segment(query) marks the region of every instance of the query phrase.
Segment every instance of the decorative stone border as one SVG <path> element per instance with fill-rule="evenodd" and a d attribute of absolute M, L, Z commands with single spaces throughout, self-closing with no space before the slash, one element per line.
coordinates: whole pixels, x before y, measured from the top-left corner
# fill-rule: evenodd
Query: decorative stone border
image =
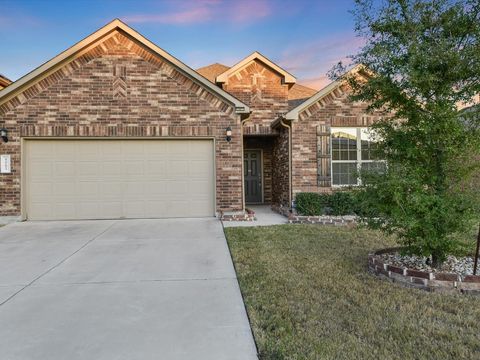
<path fill-rule="evenodd" d="M 226 212 L 220 211 L 219 218 L 222 221 L 254 221 L 256 220 L 255 216 L 255 212 L 253 210 L 246 208 L 244 212 L 241 211 L 237 212 Z"/>
<path fill-rule="evenodd" d="M 287 221 L 291 224 L 318 224 L 322 225 L 345 226 L 355 226 L 357 223 L 357 216 L 330 216 L 326 215 L 320 216 L 303 216 L 295 214 L 290 214 Z"/>
<path fill-rule="evenodd" d="M 388 248 L 377 251 L 368 255 L 368 271 L 381 278 L 387 279 L 406 287 L 416 288 L 432 292 L 445 292 L 480 295 L 480 275 L 469 275 L 463 276 L 453 273 L 431 272 L 416 270 L 385 264 L 378 255 L 395 252 L 402 249 L 398 247 L 394 248 Z"/>

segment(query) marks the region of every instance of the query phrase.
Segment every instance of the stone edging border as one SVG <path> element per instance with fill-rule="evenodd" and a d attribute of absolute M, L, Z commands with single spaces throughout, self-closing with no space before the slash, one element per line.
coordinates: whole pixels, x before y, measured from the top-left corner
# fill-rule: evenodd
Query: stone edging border
<path fill-rule="evenodd" d="M 368 268 L 369 272 L 381 278 L 387 279 L 406 287 L 416 288 L 432 292 L 444 292 L 480 295 L 480 275 L 471 275 L 461 276 L 455 273 L 431 272 L 417 270 L 385 264 L 378 256 L 387 253 L 398 251 L 402 247 L 395 247 L 378 250 L 368 255 Z"/>
<path fill-rule="evenodd" d="M 255 212 L 253 210 L 246 208 L 244 212 L 243 211 L 235 212 L 226 212 L 220 211 L 219 215 L 219 219 L 222 221 L 254 221 L 256 220 L 255 216 Z"/>
<path fill-rule="evenodd" d="M 291 224 L 318 224 L 323 225 L 346 226 L 355 226 L 357 223 L 357 217 L 352 215 L 344 216 L 331 216 L 327 215 L 319 216 L 304 216 L 293 214 L 288 215 L 288 222 Z"/>

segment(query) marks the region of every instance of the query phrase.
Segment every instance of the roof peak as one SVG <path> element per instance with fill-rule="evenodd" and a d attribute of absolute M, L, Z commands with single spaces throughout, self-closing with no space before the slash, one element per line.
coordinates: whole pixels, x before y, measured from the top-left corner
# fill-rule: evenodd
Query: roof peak
<path fill-rule="evenodd" d="M 282 68 L 262 54 L 258 51 L 255 51 L 237 63 L 221 74 L 216 77 L 216 82 L 223 83 L 227 83 L 229 75 L 241 69 L 252 61 L 255 60 L 259 60 L 278 73 L 282 75 L 284 83 L 288 84 L 292 84 L 296 83 L 296 78 L 291 74 L 287 71 Z"/>
<path fill-rule="evenodd" d="M 214 85 L 185 64 L 156 45 L 132 28 L 117 18 L 116 18 L 82 40 L 16 81 L 6 88 L 0 91 L 0 104 L 4 103 L 33 84 L 44 78 L 48 72 L 61 66 L 67 61 L 69 61 L 82 51 L 95 43 L 102 41 L 113 33 L 117 28 L 136 41 L 156 55 L 161 57 L 181 71 L 185 75 L 201 86 L 206 88 L 211 92 L 222 98 L 234 106 L 236 113 L 243 114 L 248 114 L 250 110 L 248 106 L 233 96 L 222 89 Z"/>

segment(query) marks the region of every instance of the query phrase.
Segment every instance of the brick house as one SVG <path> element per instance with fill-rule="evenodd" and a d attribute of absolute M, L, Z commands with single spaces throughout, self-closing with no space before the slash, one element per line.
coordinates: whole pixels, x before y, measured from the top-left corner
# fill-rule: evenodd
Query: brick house
<path fill-rule="evenodd" d="M 64 52 L 0 91 L 0 127 L 7 131 L 8 142 L 0 143 L 2 162 L 0 177 L 0 215 L 30 219 L 83 219 L 215 216 L 224 213 L 242 214 L 249 203 L 273 204 L 288 211 L 297 192 L 304 191 L 330 191 L 337 186 L 356 184 L 355 169 L 376 163 L 367 156 L 371 143 L 365 130 L 379 116 L 366 113 L 366 105 L 349 102 L 347 85 L 336 81 L 318 92 L 296 83 L 295 77 L 256 51 L 232 67 L 216 64 L 193 70 L 120 21 L 115 20 Z"/>

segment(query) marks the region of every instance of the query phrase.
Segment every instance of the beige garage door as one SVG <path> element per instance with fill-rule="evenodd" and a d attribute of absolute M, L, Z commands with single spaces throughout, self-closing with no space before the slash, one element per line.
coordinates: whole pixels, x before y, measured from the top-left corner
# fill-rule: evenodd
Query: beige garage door
<path fill-rule="evenodd" d="M 205 217 L 214 215 L 214 164 L 213 141 L 207 140 L 25 140 L 25 208 L 27 218 L 33 220 L 144 218 L 187 217 Z"/>

